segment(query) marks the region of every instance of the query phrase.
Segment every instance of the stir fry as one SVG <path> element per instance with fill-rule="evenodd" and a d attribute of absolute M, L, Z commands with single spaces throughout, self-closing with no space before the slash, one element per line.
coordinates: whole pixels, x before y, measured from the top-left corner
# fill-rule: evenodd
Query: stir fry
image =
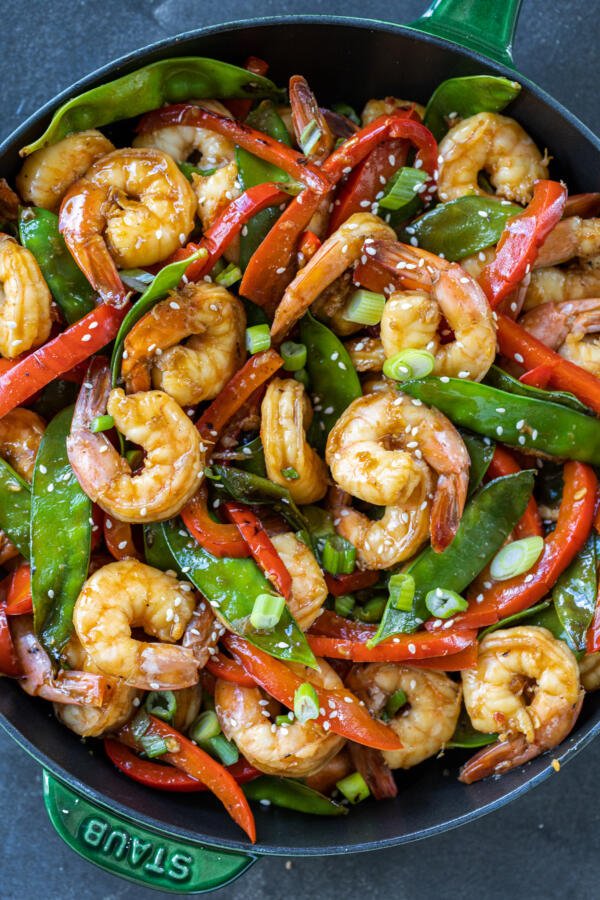
<path fill-rule="evenodd" d="M 356 802 L 397 796 L 394 772 L 441 755 L 466 784 L 513 768 L 559 746 L 576 723 L 586 693 L 600 686 L 598 465 L 600 457 L 600 196 L 575 194 L 549 174 L 550 156 L 504 108 L 519 95 L 519 84 L 487 75 L 449 79 L 426 104 L 391 97 L 368 99 L 360 116 L 345 101 L 325 109 L 300 74 L 283 90 L 267 78 L 268 63 L 252 57 L 243 68 L 201 58 L 163 60 L 74 98 L 57 111 L 44 134 L 21 151 L 24 161 L 12 184 L 1 181 L 0 207 L 0 671 L 30 695 L 52 702 L 56 718 L 78 736 L 96 740 L 122 774 L 158 791 L 213 791 L 252 842 L 257 834 L 249 800 L 320 815 L 342 815 Z"/>

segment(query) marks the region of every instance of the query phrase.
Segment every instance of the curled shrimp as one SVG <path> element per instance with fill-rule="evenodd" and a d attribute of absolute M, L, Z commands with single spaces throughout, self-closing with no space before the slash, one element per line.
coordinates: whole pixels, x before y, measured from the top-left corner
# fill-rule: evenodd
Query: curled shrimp
<path fill-rule="evenodd" d="M 35 258 L 31 252 L 6 234 L 0 233 L 0 356 L 11 359 L 32 348 L 44 343 L 49 336 L 51 327 L 51 309 L 52 297 Z"/>
<path fill-rule="evenodd" d="M 284 379 L 274 378 L 268 386 L 261 408 L 261 439 L 264 450 L 265 464 L 269 480 L 287 488 L 295 501 L 302 504 L 312 503 L 321 499 L 327 491 L 327 470 L 325 464 L 308 442 L 306 436 L 306 431 L 312 419 L 312 408 L 303 385 L 294 379 Z"/>
<path fill-rule="evenodd" d="M 380 338 L 362 336 L 346 342 L 345 347 L 348 352 L 354 368 L 359 372 L 381 371 L 386 359 L 386 355 Z"/>
<path fill-rule="evenodd" d="M 200 282 L 186 284 L 182 289 L 173 292 L 141 318 L 126 336 L 122 370 L 127 392 L 147 391 L 152 386 L 165 392 L 183 406 L 193 406 L 204 400 L 213 399 L 246 359 L 244 341 L 246 320 L 243 303 L 223 287 L 214 283 Z"/>
<path fill-rule="evenodd" d="M 600 375 L 600 298 L 596 299 L 570 300 L 559 303 L 545 303 L 527 312 L 520 318 L 520 323 L 528 332 L 565 358 L 596 375 Z"/>
<path fill-rule="evenodd" d="M 19 408 L 8 413 L 0 419 L 0 456 L 26 481 L 31 482 L 35 460 L 45 428 L 45 423 L 37 414 L 30 410 Z M 4 563 L 18 555 L 18 551 L 4 532 L 0 530 L 0 564 Z"/>
<path fill-rule="evenodd" d="M 600 651 L 595 653 L 587 654 L 579 661 L 579 669 L 581 684 L 585 690 L 591 692 L 600 689 Z"/>
<path fill-rule="evenodd" d="M 107 364 L 98 358 L 94 362 L 82 387 L 76 404 L 67 446 L 70 463 L 84 492 L 108 514 L 123 522 L 141 523 L 166 519 L 176 515 L 199 487 L 203 476 L 205 449 L 197 430 L 177 402 L 161 391 L 140 392 L 127 397 L 121 389 L 110 390 L 110 377 Z M 142 468 L 134 474 L 126 460 L 115 449 L 104 432 L 93 434 L 89 426 L 95 418 L 106 411 L 112 416 L 119 431 L 146 451 Z"/>
<path fill-rule="evenodd" d="M 408 769 L 437 754 L 451 738 L 455 731 L 461 708 L 461 686 L 444 673 L 417 669 L 393 663 L 372 663 L 353 667 L 346 681 L 349 688 L 362 698 L 373 715 L 378 716 L 384 711 L 387 700 L 397 691 L 403 691 L 406 697 L 406 704 L 387 722 L 402 741 L 402 750 L 383 752 L 383 759 L 391 769 Z"/>
<path fill-rule="evenodd" d="M 128 685 L 146 690 L 177 689 L 191 686 L 198 682 L 198 663 L 191 649 L 175 645 L 182 637 L 196 605 L 196 599 L 192 590 L 184 590 L 176 578 L 133 559 L 127 559 L 105 565 L 94 573 L 85 583 L 75 604 L 73 622 L 83 649 L 90 657 L 93 664 L 105 675 L 123 679 Z M 141 628 L 159 641 L 152 643 L 133 639 L 131 632 L 133 628 Z"/>
<path fill-rule="evenodd" d="M 533 141 L 520 125 L 513 119 L 490 112 L 481 112 L 469 117 L 452 127 L 439 144 L 440 160 L 438 178 L 438 194 L 441 200 L 447 201 L 471 194 L 485 196 L 486 192 L 478 185 L 478 176 L 481 171 L 486 173 L 498 196 L 525 205 L 532 199 L 534 182 L 548 177 L 547 160 L 543 157 Z"/>
<path fill-rule="evenodd" d="M 477 666 L 462 673 L 465 706 L 475 729 L 486 733 L 500 731 L 499 741 L 476 754 L 461 770 L 460 780 L 468 784 L 495 773 L 501 773 L 524 763 L 560 743 L 571 731 L 580 711 L 583 694 L 580 684 L 577 661 L 565 643 L 557 639 L 545 628 L 534 626 L 518 626 L 489 633 L 480 643 Z"/>
<path fill-rule="evenodd" d="M 204 600 L 200 600 L 193 613 L 186 627 L 182 640 L 182 646 L 191 650 L 200 668 L 204 668 L 208 660 L 216 651 L 216 646 L 225 629 L 217 620 L 210 605 Z"/>
<path fill-rule="evenodd" d="M 70 252 L 89 281 L 105 300 L 123 299 L 124 293 L 117 269 L 151 265 L 163 260 L 184 244 L 194 225 L 196 199 L 192 188 L 171 157 L 154 148 L 122 148 L 107 154 L 90 167 L 84 177 L 75 182 L 64 196 L 59 215 L 59 226 Z"/>
<path fill-rule="evenodd" d="M 383 518 L 375 522 L 353 509 L 340 510 L 338 532 L 357 546 L 361 563 L 370 568 L 386 568 L 412 555 L 427 536 L 431 490 L 434 484 L 430 529 L 432 547 L 439 552 L 449 545 L 457 531 L 466 499 L 470 461 L 464 442 L 454 427 L 443 414 L 392 390 L 373 393 L 354 400 L 334 425 L 327 442 L 326 456 L 333 478 L 342 490 L 366 502 L 387 507 Z"/>
<path fill-rule="evenodd" d="M 345 223 L 322 244 L 306 266 L 301 269 L 286 290 L 277 308 L 272 328 L 273 341 L 280 341 L 311 304 L 344 273 L 361 256 L 365 242 L 377 239 L 395 239 L 395 232 L 379 218 L 369 213 L 356 213 L 349 217 Z"/>
<path fill-rule="evenodd" d="M 415 110 L 419 115 L 422 120 L 425 113 L 425 107 L 418 103 L 412 101 L 404 100 L 391 96 L 381 99 L 371 98 L 366 104 L 361 114 L 361 119 L 363 126 L 369 125 L 378 118 L 383 115 L 390 115 L 399 110 Z"/>
<path fill-rule="evenodd" d="M 540 305 L 552 302 L 559 303 L 565 301 L 595 298 L 600 296 L 600 256 L 588 260 L 584 260 L 566 268 L 554 267 L 543 268 L 532 271 L 529 284 L 526 291 L 524 303 L 524 309 L 528 311 Z"/>
<path fill-rule="evenodd" d="M 234 741 L 248 762 L 264 773 L 296 778 L 312 775 L 340 751 L 345 739 L 327 730 L 313 719 L 303 724 L 294 718 L 289 724 L 278 725 L 271 721 L 268 697 L 261 689 L 245 687 L 219 679 L 215 686 L 215 708 L 222 728 L 227 738 Z M 318 670 L 290 663 L 292 670 L 302 676 L 303 680 L 328 689 L 343 688 L 342 680 L 324 660 L 317 660 Z"/>
<path fill-rule="evenodd" d="M 600 218 L 582 218 L 578 216 L 570 216 L 557 223 L 539 249 L 534 265 L 535 269 L 558 265 L 576 257 L 580 259 L 589 259 L 600 255 Z"/>
<path fill-rule="evenodd" d="M 84 174 L 94 162 L 115 149 L 112 143 L 98 130 L 90 129 L 85 131 L 73 133 L 57 143 L 37 150 L 27 158 L 16 178 L 17 191 L 25 202 L 56 212 L 67 189 Z"/>
<path fill-rule="evenodd" d="M 300 540 L 291 531 L 271 536 L 271 541 L 292 578 L 291 595 L 287 606 L 301 628 L 304 632 L 310 627 L 318 616 L 327 597 L 328 591 L 322 571 L 314 555 L 308 546 Z"/>

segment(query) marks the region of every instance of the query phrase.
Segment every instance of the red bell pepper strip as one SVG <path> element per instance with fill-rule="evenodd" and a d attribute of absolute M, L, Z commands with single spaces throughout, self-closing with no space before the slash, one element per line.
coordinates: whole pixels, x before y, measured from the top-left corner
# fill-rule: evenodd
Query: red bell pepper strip
<path fill-rule="evenodd" d="M 355 572 L 345 575 L 333 576 L 328 573 L 324 573 L 325 580 L 330 593 L 335 597 L 361 590 L 374 585 L 379 579 L 379 572 L 371 570 L 356 570 Z"/>
<path fill-rule="evenodd" d="M 310 230 L 306 230 L 301 236 L 299 246 L 299 254 L 302 258 L 302 263 L 305 265 L 315 254 L 320 247 L 322 242 L 314 232 Z"/>
<path fill-rule="evenodd" d="M 175 742 L 179 749 L 162 754 L 161 758 L 207 786 L 223 804 L 234 821 L 245 831 L 253 844 L 256 840 L 256 828 L 254 818 L 246 798 L 231 773 L 198 746 L 183 736 L 169 724 L 152 716 L 148 716 L 149 724 L 144 736 L 161 738 Z M 126 725 L 118 732 L 118 739 L 134 749 L 139 749 L 130 725 Z"/>
<path fill-rule="evenodd" d="M 538 250 L 546 238 L 562 217 L 567 197 L 567 189 L 557 181 L 541 180 L 534 185 L 533 199 L 523 212 L 509 219 L 497 245 L 494 258 L 482 271 L 479 281 L 493 309 L 520 284 L 534 264 Z"/>
<path fill-rule="evenodd" d="M 230 682 L 246 687 L 256 687 L 256 682 L 249 676 L 241 665 L 234 660 L 227 657 L 220 653 L 217 653 L 210 656 L 204 668 L 215 677 Z"/>
<path fill-rule="evenodd" d="M 247 116 L 252 106 L 252 100 L 244 99 L 232 99 L 224 102 L 224 104 L 236 119 L 240 120 L 244 120 Z M 244 65 L 245 69 L 257 75 L 264 76 L 267 74 L 269 67 L 268 63 L 260 58 L 253 56 L 249 56 Z"/>
<path fill-rule="evenodd" d="M 598 414 L 600 414 L 600 380 L 589 372 L 559 355 L 533 336 L 517 323 L 503 314 L 497 314 L 497 336 L 500 350 L 502 354 L 530 370 L 543 365 L 550 367 L 549 385 L 559 390 L 571 392 Z"/>
<path fill-rule="evenodd" d="M 142 759 L 123 743 L 106 737 L 103 742 L 105 751 L 110 760 L 121 772 L 137 782 L 151 788 L 173 792 L 203 792 L 209 790 L 204 783 L 174 767 Z M 242 784 L 260 775 L 259 771 L 249 764 L 245 759 L 241 758 L 238 762 L 226 768 L 238 784 Z"/>
<path fill-rule="evenodd" d="M 526 385 L 543 389 L 547 388 L 549 382 L 552 374 L 553 368 L 552 366 L 545 364 L 541 364 L 523 374 L 519 379 L 520 382 Z"/>
<path fill-rule="evenodd" d="M 133 540 L 132 527 L 130 523 L 123 522 L 106 515 L 104 519 L 103 529 L 104 539 L 108 550 L 115 560 L 119 560 L 130 558 L 141 560 L 142 556 L 137 549 Z"/>
<path fill-rule="evenodd" d="M 523 538 L 531 536 L 543 536 L 542 524 L 535 499 L 531 496 L 523 515 L 515 527 L 514 531 L 516 538 Z M 521 471 L 521 467 L 511 453 L 497 444 L 494 453 L 486 474 L 490 478 L 498 478 Z"/>
<path fill-rule="evenodd" d="M 69 327 L 52 340 L 23 358 L 15 365 L 0 375 L 0 417 L 22 404 L 47 384 L 100 350 L 116 337 L 121 322 L 128 310 L 129 303 L 118 309 L 108 304 L 102 304 Z"/>
<path fill-rule="evenodd" d="M 257 516 L 244 504 L 231 501 L 224 504 L 224 508 L 228 516 L 238 529 L 249 548 L 251 554 L 266 576 L 276 589 L 287 601 L 291 598 L 292 584 L 292 579 L 290 574 Z"/>
<path fill-rule="evenodd" d="M 586 634 L 586 651 L 588 654 L 600 651 L 600 588 L 597 597 L 595 612 L 591 623 Z"/>
<path fill-rule="evenodd" d="M 212 519 L 208 513 L 206 488 L 203 484 L 197 493 L 182 510 L 180 514 L 189 532 L 204 549 L 215 556 L 240 558 L 250 556 L 250 549 L 235 525 L 217 522 Z"/>
<path fill-rule="evenodd" d="M 0 607 L 0 674 L 12 677 L 19 677 L 22 672 L 9 627 L 5 604 L 1 602 Z"/>
<path fill-rule="evenodd" d="M 5 611 L 8 616 L 32 613 L 31 579 L 29 563 L 23 563 L 17 567 L 9 577 L 8 589 L 7 590 Z"/>
<path fill-rule="evenodd" d="M 395 733 L 383 723 L 372 718 L 365 707 L 360 705 L 357 697 L 345 688 L 330 690 L 315 686 L 320 707 L 326 712 L 315 720 L 320 724 L 328 723 L 331 731 L 357 743 L 383 750 L 401 749 L 401 743 Z M 292 671 L 289 667 L 250 644 L 244 638 L 228 633 L 223 640 L 227 648 L 241 663 L 247 672 L 265 691 L 291 710 L 294 706 L 294 695 L 297 688 L 306 680 Z M 337 715 L 330 717 L 334 711 Z"/>
<path fill-rule="evenodd" d="M 564 481 L 563 494 L 555 530 L 546 537 L 544 549 L 536 564 L 527 572 L 508 580 L 493 583 L 491 587 L 485 588 L 483 584 L 484 577 L 479 576 L 469 590 L 469 599 L 479 598 L 479 602 L 473 602 L 469 610 L 455 617 L 456 626 L 471 628 L 482 613 L 493 612 L 496 621 L 527 609 L 544 598 L 551 589 L 559 576 L 568 566 L 583 546 L 592 529 L 597 489 L 597 479 L 592 467 L 579 462 L 569 461 L 564 465 Z"/>
<path fill-rule="evenodd" d="M 423 660 L 429 657 L 445 657 L 466 649 L 476 641 L 477 631 L 465 629 L 433 633 L 425 631 L 410 635 L 402 634 L 381 643 L 369 650 L 365 642 L 325 636 L 308 634 L 307 640 L 314 654 L 319 656 L 349 660 L 353 662 L 406 662 L 410 664 L 414 660 Z"/>

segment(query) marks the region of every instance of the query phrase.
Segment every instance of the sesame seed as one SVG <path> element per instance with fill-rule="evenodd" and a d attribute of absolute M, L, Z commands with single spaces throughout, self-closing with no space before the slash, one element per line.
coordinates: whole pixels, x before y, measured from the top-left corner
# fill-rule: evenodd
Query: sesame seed
<path fill-rule="evenodd" d="M 81 339 L 82 342 L 86 342 L 90 341 L 92 336 L 89 334 L 84 334 Z"/>
<path fill-rule="evenodd" d="M 127 546 L 127 541 L 122 541 L 118 543 L 118 549 L 122 550 L 126 548 Z"/>
<path fill-rule="evenodd" d="M 514 355 L 514 359 L 516 362 L 521 364 L 524 363 L 524 357 L 519 353 L 515 353 Z"/>

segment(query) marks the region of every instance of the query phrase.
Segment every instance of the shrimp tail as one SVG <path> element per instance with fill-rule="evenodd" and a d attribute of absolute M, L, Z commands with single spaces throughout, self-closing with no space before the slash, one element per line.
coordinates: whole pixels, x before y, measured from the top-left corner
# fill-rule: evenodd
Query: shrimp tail
<path fill-rule="evenodd" d="M 431 512 L 431 518 L 430 531 L 432 548 L 437 553 L 441 552 L 447 548 L 455 537 L 460 523 L 466 500 L 468 485 L 468 474 L 463 472 L 444 474 L 439 476 Z"/>

